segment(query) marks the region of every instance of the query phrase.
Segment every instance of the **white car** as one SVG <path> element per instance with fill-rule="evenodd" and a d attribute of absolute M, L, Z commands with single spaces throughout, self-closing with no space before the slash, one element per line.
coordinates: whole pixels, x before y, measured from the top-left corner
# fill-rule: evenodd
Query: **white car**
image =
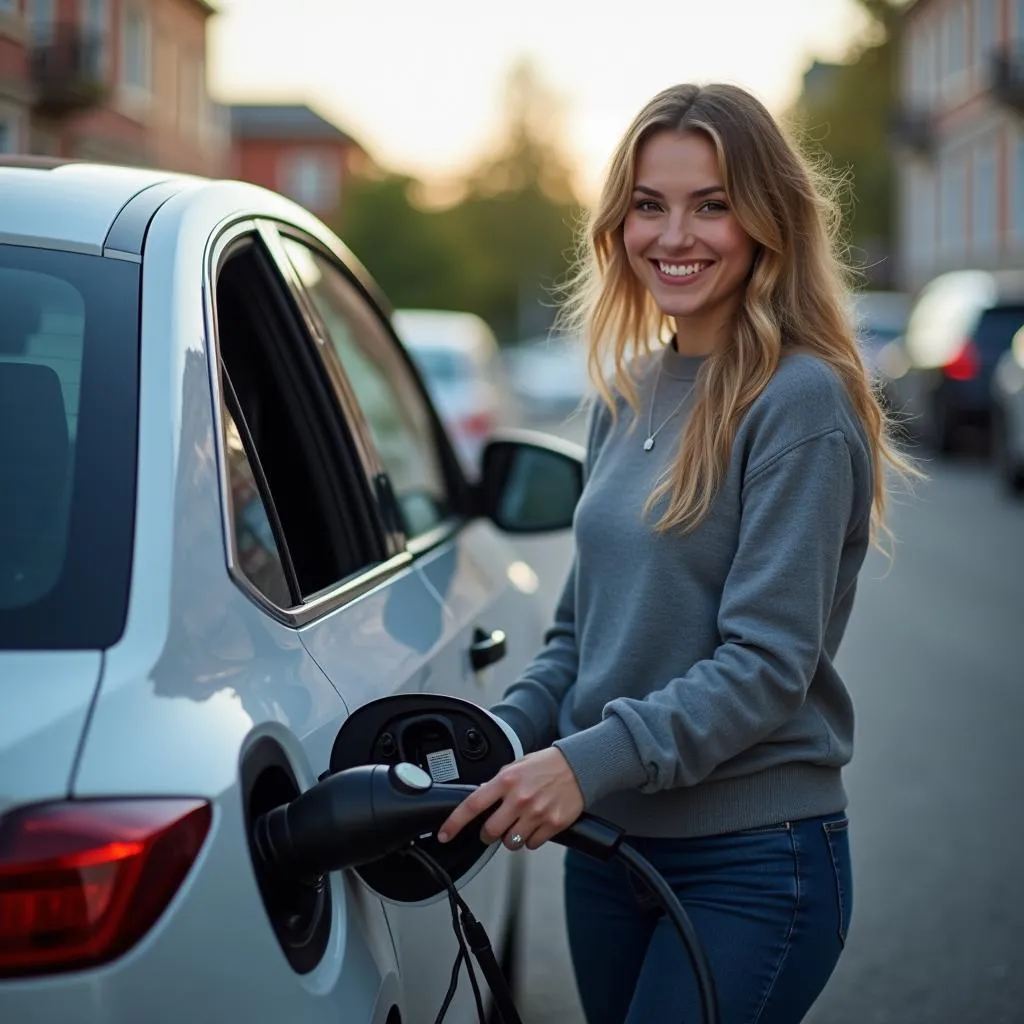
<path fill-rule="evenodd" d="M 485 443 L 498 428 L 513 426 L 517 418 L 495 335 L 485 321 L 477 315 L 465 311 L 398 309 L 392 319 L 396 332 L 410 353 L 427 386 L 467 473 L 475 475 Z"/>
<path fill-rule="evenodd" d="M 20 1024 L 215 1024 L 410 1024 L 433 1021 L 444 997 L 457 949 L 446 903 L 385 901 L 348 870 L 298 877 L 270 874 L 254 851 L 254 823 L 313 786 L 328 769 L 338 733 L 356 712 L 396 695 L 445 694 L 485 706 L 495 701 L 542 641 L 536 579 L 503 532 L 567 528 L 581 479 L 578 453 L 545 438 L 497 440 L 485 455 L 479 487 L 467 483 L 437 414 L 390 326 L 386 304 L 353 256 L 300 206 L 253 186 L 132 169 L 58 163 L 48 169 L 0 165 L 0 1020 Z M 480 870 L 460 872 L 464 896 L 497 945 L 514 911 L 513 856 L 500 849 Z M 477 1016 L 465 979 L 446 1019 L 464 1024 Z"/>

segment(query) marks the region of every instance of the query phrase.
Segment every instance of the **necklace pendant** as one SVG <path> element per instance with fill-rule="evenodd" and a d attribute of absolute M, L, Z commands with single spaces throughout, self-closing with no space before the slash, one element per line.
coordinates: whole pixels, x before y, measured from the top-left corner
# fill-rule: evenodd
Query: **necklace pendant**
<path fill-rule="evenodd" d="M 651 451 L 655 445 L 655 440 L 654 436 L 648 436 L 643 445 L 643 450 L 647 452 Z"/>

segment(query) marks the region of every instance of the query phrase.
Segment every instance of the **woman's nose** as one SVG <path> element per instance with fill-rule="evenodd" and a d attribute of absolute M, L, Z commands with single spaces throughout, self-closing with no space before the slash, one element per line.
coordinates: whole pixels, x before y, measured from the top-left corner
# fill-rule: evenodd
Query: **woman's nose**
<path fill-rule="evenodd" d="M 682 217 L 670 217 L 665 223 L 661 238 L 662 245 L 667 248 L 678 249 L 684 249 L 693 245 L 694 239 L 692 230 L 687 220 Z"/>

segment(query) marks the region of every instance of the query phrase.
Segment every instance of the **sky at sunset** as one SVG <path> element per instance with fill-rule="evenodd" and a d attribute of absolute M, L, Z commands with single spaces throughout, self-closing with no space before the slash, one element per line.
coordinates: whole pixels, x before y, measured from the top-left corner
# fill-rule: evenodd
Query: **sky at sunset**
<path fill-rule="evenodd" d="M 219 0 L 210 31 L 210 87 L 220 101 L 305 101 L 361 141 L 382 165 L 430 179 L 456 174 L 493 143 L 500 128 L 502 87 L 511 64 L 529 56 L 560 99 L 564 143 L 585 194 L 592 192 L 616 140 L 642 104 L 661 88 L 682 81 L 725 80 L 748 87 L 776 111 L 797 95 L 801 75 L 813 58 L 838 59 L 863 22 L 854 0 L 679 0 L 668 6 L 636 2 L 617 9 L 605 0 L 518 0 L 507 5 L 468 0 L 388 0 L 355 4 L 343 0 Z"/>

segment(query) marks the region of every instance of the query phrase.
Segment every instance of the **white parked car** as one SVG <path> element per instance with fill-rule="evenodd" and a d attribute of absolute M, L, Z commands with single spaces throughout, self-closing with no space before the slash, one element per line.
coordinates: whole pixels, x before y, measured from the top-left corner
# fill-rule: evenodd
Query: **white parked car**
<path fill-rule="evenodd" d="M 996 366 L 992 382 L 993 434 L 993 460 L 1000 480 L 1010 493 L 1024 496 L 1024 329 L 1020 329 L 1014 337 L 1011 348 L 1002 355 Z"/>
<path fill-rule="evenodd" d="M 543 639 L 535 577 L 511 547 L 503 531 L 568 527 L 580 482 L 580 459 L 564 445 L 540 438 L 496 441 L 486 454 L 479 486 L 468 483 L 437 413 L 393 332 L 383 297 L 340 241 L 301 207 L 255 186 L 84 164 L 0 168 L 0 1020 L 20 1024 L 225 1024 L 412 1024 L 435 1019 L 457 951 L 446 903 L 385 902 L 348 871 L 297 877 L 268 873 L 253 847 L 254 822 L 313 786 L 329 767 L 337 734 L 351 715 L 392 694 L 445 694 L 487 706 L 517 676 Z M 463 894 L 497 945 L 515 909 L 514 857 L 500 850 L 465 882 Z M 465 983 L 446 1020 L 465 1023 L 477 1017 Z"/>
<path fill-rule="evenodd" d="M 393 325 L 421 373 L 467 472 L 475 475 L 484 445 L 495 429 L 515 425 L 516 415 L 495 335 L 485 321 L 477 315 L 465 311 L 399 309 L 393 316 Z"/>

